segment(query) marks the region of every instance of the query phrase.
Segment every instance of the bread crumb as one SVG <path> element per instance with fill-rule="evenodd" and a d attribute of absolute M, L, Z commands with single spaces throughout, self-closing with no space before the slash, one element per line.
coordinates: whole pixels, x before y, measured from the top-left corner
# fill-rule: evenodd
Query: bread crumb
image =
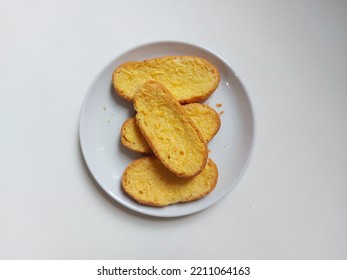
<path fill-rule="evenodd" d="M 103 107 L 104 112 L 106 109 L 106 107 Z"/>
<path fill-rule="evenodd" d="M 208 153 L 212 152 L 210 151 L 212 150 L 208 149 Z"/>
<path fill-rule="evenodd" d="M 216 107 L 219 108 L 223 105 L 220 103 L 216 103 Z"/>
<path fill-rule="evenodd" d="M 224 113 L 223 109 L 220 113 L 219 111 L 219 115 L 225 114 Z"/>

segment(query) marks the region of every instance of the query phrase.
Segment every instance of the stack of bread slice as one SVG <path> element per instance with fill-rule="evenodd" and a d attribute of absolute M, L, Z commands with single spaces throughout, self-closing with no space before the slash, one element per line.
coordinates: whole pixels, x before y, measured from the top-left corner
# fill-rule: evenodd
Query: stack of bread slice
<path fill-rule="evenodd" d="M 212 191 L 216 186 L 218 175 L 217 165 L 208 156 L 208 143 L 217 133 L 221 124 L 220 118 L 217 112 L 206 104 L 196 103 L 204 100 L 214 92 L 219 84 L 220 78 L 217 68 L 204 59 L 191 56 L 169 56 L 142 61 L 125 63 L 116 68 L 113 74 L 113 84 L 117 93 L 122 97 L 132 102 L 136 113 L 135 117 L 124 121 L 121 131 L 121 141 L 123 145 L 134 151 L 144 153 L 143 157 L 129 164 L 123 173 L 122 180 L 122 187 L 127 194 L 141 204 L 159 207 L 182 202 L 186 202 L 200 199 Z"/>

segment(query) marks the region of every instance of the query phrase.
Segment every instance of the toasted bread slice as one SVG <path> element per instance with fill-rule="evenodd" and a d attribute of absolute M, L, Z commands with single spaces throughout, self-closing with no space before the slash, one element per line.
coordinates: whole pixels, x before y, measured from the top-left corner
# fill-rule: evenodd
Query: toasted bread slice
<path fill-rule="evenodd" d="M 139 62 L 128 62 L 123 64 L 116 68 L 113 74 L 113 84 L 116 91 L 120 96 L 130 101 L 132 100 L 138 87 L 149 80 L 157 81 L 164 85 L 180 103 L 190 103 L 204 100 L 214 92 L 218 85 L 220 80 L 220 76 L 216 67 L 204 59 L 191 56 L 168 56 L 166 57 L 156 58 Z"/>
<path fill-rule="evenodd" d="M 142 134 L 140 129 L 137 124 L 135 118 L 128 118 L 123 124 L 121 130 L 121 143 L 128 148 L 133 151 L 148 154 L 154 153 L 153 152 L 151 148 Z"/>
<path fill-rule="evenodd" d="M 195 103 L 190 103 L 192 104 L 187 104 L 183 106 L 187 112 L 189 116 L 200 131 L 204 139 L 207 143 L 216 135 L 220 128 L 221 124 L 220 116 L 214 109 L 209 106 L 205 104 Z"/>
<path fill-rule="evenodd" d="M 191 103 L 183 106 L 192 120 L 199 130 L 205 141 L 208 142 L 215 136 L 219 129 L 221 124 L 220 117 L 218 113 L 208 105 L 197 103 Z M 146 141 L 139 128 L 136 123 L 135 118 L 128 118 L 124 123 L 121 130 L 121 143 L 125 146 L 134 151 L 143 153 L 148 154 L 153 153 L 152 150 Z"/>
<path fill-rule="evenodd" d="M 132 162 L 125 170 L 122 177 L 122 186 L 127 194 L 141 204 L 159 207 L 182 202 L 187 202 L 199 199 L 211 192 L 215 188 L 218 178 L 218 172 L 217 167 L 213 161 L 209 159 L 203 171 L 198 175 L 192 178 L 184 178 L 178 177 L 167 169 L 155 156 L 147 156 Z"/>
<path fill-rule="evenodd" d="M 154 153 L 166 167 L 178 176 L 185 177 L 195 176 L 201 172 L 206 164 L 208 152 L 206 143 L 198 129 L 190 118 L 188 114 L 181 104 L 176 100 L 164 86 L 157 82 L 153 81 L 147 81 L 136 93 L 134 99 L 134 107 L 137 112 L 135 119 L 144 137 Z"/>

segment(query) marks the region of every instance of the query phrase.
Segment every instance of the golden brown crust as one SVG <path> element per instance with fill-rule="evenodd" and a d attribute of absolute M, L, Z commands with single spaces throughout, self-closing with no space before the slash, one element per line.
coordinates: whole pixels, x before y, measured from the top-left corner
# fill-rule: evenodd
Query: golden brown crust
<path fill-rule="evenodd" d="M 161 207 L 173 204 L 194 201 L 200 199 L 210 193 L 216 186 L 218 178 L 218 170 L 216 165 L 210 158 L 208 161 L 202 173 L 201 173 L 193 178 L 181 178 L 172 173 L 154 156 L 147 156 L 130 163 L 123 173 L 122 180 L 122 186 L 124 191 L 132 198 L 141 204 L 150 206 Z"/>
<path fill-rule="evenodd" d="M 205 104 L 201 104 L 204 105 L 206 108 L 210 109 L 211 112 L 213 112 L 213 116 L 215 121 L 216 124 L 217 122 L 217 126 L 214 133 L 212 134 L 210 139 L 209 141 L 217 134 L 221 126 L 221 120 L 219 115 L 214 109 L 209 106 Z"/>
<path fill-rule="evenodd" d="M 158 159 L 172 172 L 181 177 L 192 177 L 202 172 L 206 164 L 208 156 L 208 152 L 207 145 L 200 132 L 187 113 L 176 99 L 174 99 L 169 91 L 161 84 L 155 81 L 147 81 L 139 90 L 134 99 L 134 107 L 137 112 L 135 117 L 138 125 L 144 137 Z M 155 137 L 149 132 L 155 127 L 148 127 L 147 122 L 148 118 L 154 110 L 154 108 L 145 108 L 149 110 L 144 111 L 139 107 L 149 105 L 141 99 L 146 98 L 157 101 L 159 97 L 161 97 L 160 101 L 166 103 L 165 105 L 172 112 L 176 112 L 176 120 L 178 119 L 186 129 L 198 138 L 198 140 L 191 141 L 189 149 L 194 149 L 200 153 L 196 156 L 203 156 L 203 158 L 198 161 L 194 161 L 194 159 L 188 157 L 184 154 L 172 157 L 166 155 L 165 149 L 156 143 L 159 137 Z M 198 164 L 198 168 L 188 171 L 186 166 L 184 171 L 175 165 L 175 161 L 180 160 L 180 163 L 191 166 Z M 177 144 L 182 139 L 178 139 L 172 144 Z M 159 120 L 157 125 L 160 125 Z M 155 90 L 157 94 L 154 94 Z"/>
<path fill-rule="evenodd" d="M 119 83 L 117 77 L 125 67 L 132 66 L 137 67 L 145 63 L 153 62 L 157 62 L 161 60 L 180 59 L 195 59 L 204 64 L 207 68 L 211 70 L 215 78 L 214 82 L 210 85 L 210 89 L 205 92 L 200 93 L 198 96 L 192 96 L 188 98 L 175 98 L 182 104 L 184 104 L 203 101 L 208 98 L 217 88 L 220 81 L 220 75 L 218 69 L 212 64 L 206 60 L 202 58 L 193 56 L 166 56 L 157 58 L 149 59 L 142 61 L 132 61 L 124 63 L 117 67 L 114 71 L 112 76 L 112 80 L 115 90 L 120 96 L 128 101 L 132 101 L 133 99 L 134 93 L 124 91 L 122 87 L 122 83 Z M 151 80 L 155 80 L 152 76 Z M 146 81 L 142 81 L 141 84 L 145 82 Z M 163 83 L 162 81 L 159 82 Z"/>

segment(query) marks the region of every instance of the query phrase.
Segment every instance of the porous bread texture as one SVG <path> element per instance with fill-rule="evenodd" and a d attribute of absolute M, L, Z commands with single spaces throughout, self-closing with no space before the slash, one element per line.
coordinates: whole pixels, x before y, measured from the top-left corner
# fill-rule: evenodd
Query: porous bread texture
<path fill-rule="evenodd" d="M 134 107 L 137 113 L 135 117 L 142 134 L 158 159 L 172 172 L 181 177 L 190 177 L 195 176 L 202 171 L 206 163 L 208 154 L 207 145 L 201 134 L 190 118 L 188 114 L 182 106 L 163 85 L 155 81 L 149 81 L 139 88 L 134 98 Z"/>
<path fill-rule="evenodd" d="M 200 132 L 202 136 L 207 143 L 215 136 L 219 129 L 221 124 L 220 117 L 218 113 L 214 109 L 209 106 L 205 104 L 195 103 L 191 103 L 183 106 L 187 113 Z M 121 130 L 121 143 L 128 148 L 134 151 L 149 154 L 153 153 L 151 149 L 146 140 L 142 134 L 136 122 L 135 118 L 128 118 L 124 123 Z"/>
<path fill-rule="evenodd" d="M 185 178 L 179 177 L 171 172 L 154 156 L 148 156 L 137 160 L 131 163 L 125 170 L 122 177 L 122 186 L 124 190 L 128 195 L 141 204 L 160 207 L 182 202 L 194 201 L 203 197 L 212 191 L 216 186 L 218 175 L 217 165 L 210 159 L 208 161 L 203 171 L 198 175 L 192 178 Z"/>
<path fill-rule="evenodd" d="M 186 111 L 193 122 L 200 131 L 203 137 L 207 143 L 216 135 L 220 128 L 221 124 L 220 116 L 214 109 L 209 106 L 205 104 L 195 103 L 191 103 L 183 106 Z"/>
<path fill-rule="evenodd" d="M 190 103 L 204 100 L 214 92 L 220 81 L 220 76 L 216 67 L 204 59 L 192 56 L 168 56 L 136 62 L 128 62 L 121 65 L 114 71 L 112 80 L 115 90 L 119 95 L 127 100 L 132 101 L 138 87 L 149 80 L 153 80 L 159 82 L 165 86 L 180 103 Z"/>
<path fill-rule="evenodd" d="M 121 130 L 121 143 L 128 148 L 133 151 L 147 154 L 153 153 L 152 149 L 151 148 L 142 134 L 140 129 L 137 124 L 135 118 L 128 118 L 123 124 Z"/>

